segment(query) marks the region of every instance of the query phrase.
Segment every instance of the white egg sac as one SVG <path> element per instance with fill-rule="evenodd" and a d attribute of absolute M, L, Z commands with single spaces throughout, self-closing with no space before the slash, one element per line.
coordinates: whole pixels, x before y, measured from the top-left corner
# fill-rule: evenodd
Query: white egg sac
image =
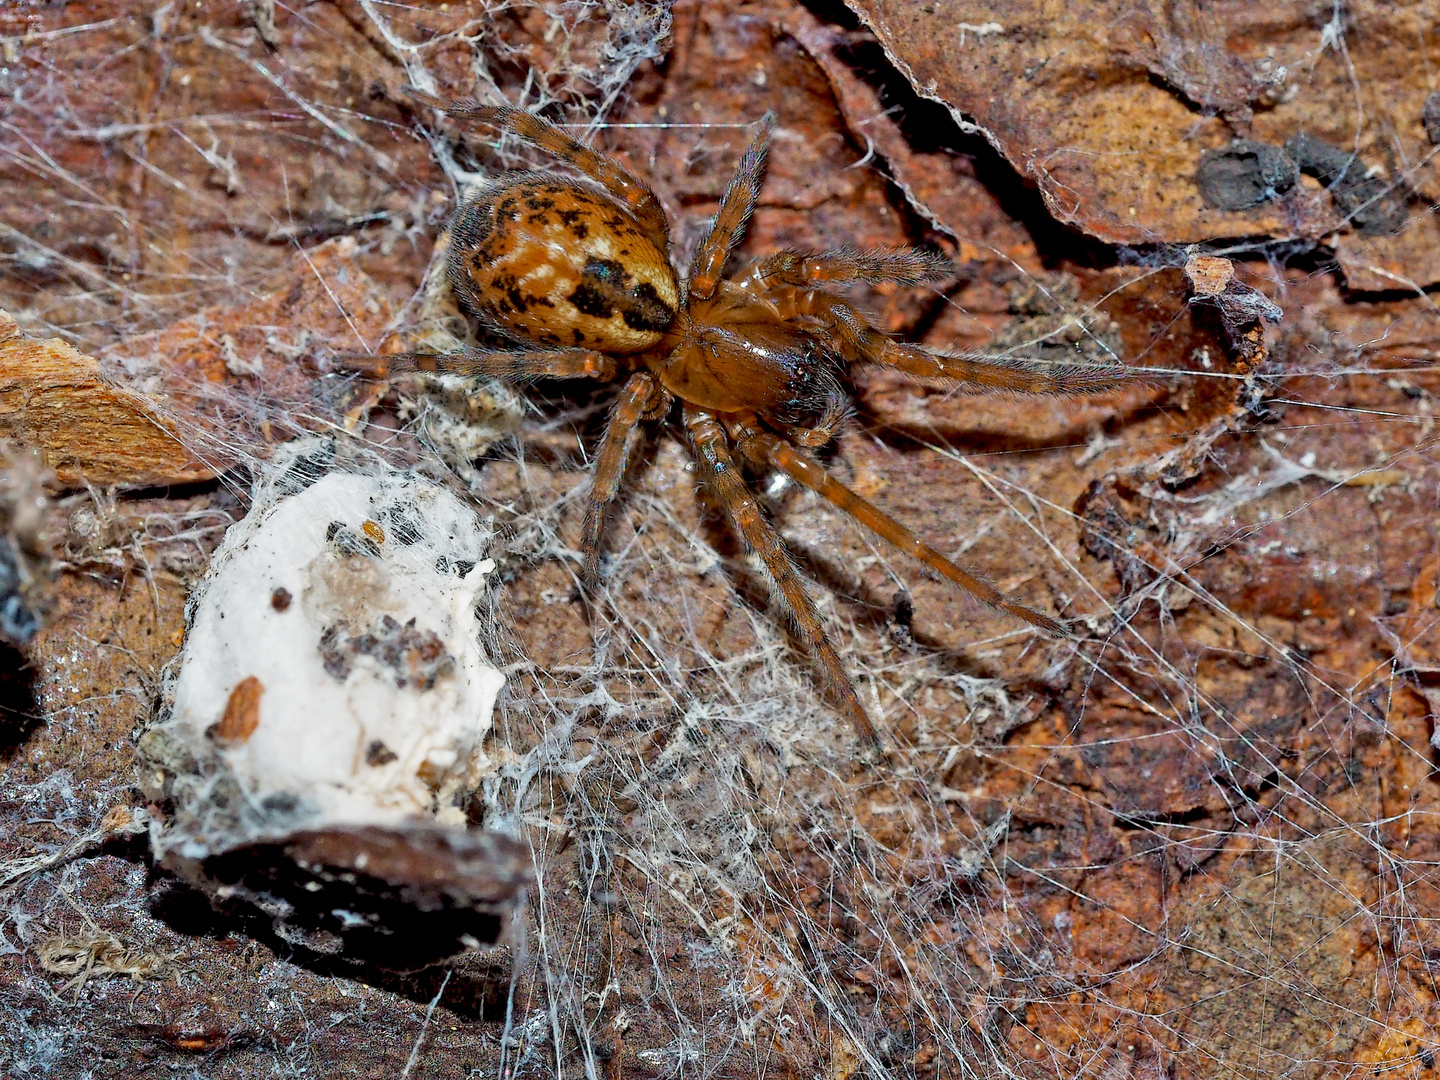
<path fill-rule="evenodd" d="M 483 852 L 465 832 L 464 806 L 490 765 L 482 748 L 503 678 L 485 652 L 486 629 L 476 615 L 493 561 L 486 557 L 492 533 L 471 508 L 435 481 L 403 473 L 330 471 L 323 440 L 297 444 L 257 483 L 252 510 L 229 530 L 190 601 L 188 625 L 168 716 L 142 738 L 141 751 L 156 766 L 148 786 L 174 804 L 170 822 L 153 837 L 157 858 L 195 883 L 252 899 L 278 918 L 294 916 L 289 887 L 246 887 L 236 851 L 322 850 L 350 883 L 385 851 L 428 850 L 427 860 L 519 858 L 506 838 L 487 838 Z M 435 904 L 467 906 L 475 899 L 477 865 L 457 865 L 460 892 Z M 388 857 L 386 880 L 369 883 L 371 892 L 407 888 L 405 863 Z M 292 872 L 311 893 L 334 883 L 323 867 L 305 864 Z M 517 892 L 529 870 L 517 865 L 500 874 L 499 892 Z M 220 855 L 225 855 L 225 882 L 214 881 Z"/>

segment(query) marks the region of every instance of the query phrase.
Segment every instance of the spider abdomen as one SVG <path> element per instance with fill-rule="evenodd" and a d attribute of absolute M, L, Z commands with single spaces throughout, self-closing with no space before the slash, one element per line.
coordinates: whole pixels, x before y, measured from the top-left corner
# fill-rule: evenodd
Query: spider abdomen
<path fill-rule="evenodd" d="M 671 324 L 679 304 L 679 287 L 667 257 L 624 206 L 604 193 L 578 183 L 528 174 L 493 185 L 459 211 L 452 226 L 448 273 L 457 296 L 491 327 L 522 340 L 555 347 L 582 347 L 613 354 L 631 354 L 655 347 Z"/>

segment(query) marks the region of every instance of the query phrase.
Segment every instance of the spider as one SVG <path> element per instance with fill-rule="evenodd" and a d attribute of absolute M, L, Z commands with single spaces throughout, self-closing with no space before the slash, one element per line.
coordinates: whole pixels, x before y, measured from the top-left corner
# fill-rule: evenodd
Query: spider
<path fill-rule="evenodd" d="M 510 346 L 444 355 L 405 353 L 382 357 L 389 370 L 411 369 L 503 378 L 585 378 L 622 383 L 599 447 L 582 528 L 583 580 L 596 582 L 606 512 L 617 496 L 642 423 L 666 418 L 676 404 L 704 486 L 716 497 L 746 545 L 762 562 L 773 592 L 857 733 L 878 752 L 879 738 L 798 571 L 742 476 L 741 463 L 782 472 L 982 602 L 1054 636 L 1067 636 L 1063 623 L 1022 605 L 956 564 L 833 477 L 809 451 L 831 442 L 849 410 L 842 376 L 849 364 L 869 363 L 973 388 L 1014 393 L 1088 393 L 1114 385 L 1118 369 L 1104 366 L 1049 366 L 1014 358 L 945 353 L 889 339 L 833 288 L 865 282 L 913 285 L 943 275 L 949 261 L 922 250 L 781 252 L 760 259 L 735 278 L 722 275 L 758 200 L 774 116 L 767 115 L 732 179 L 685 276 L 670 261 L 667 217 L 653 190 L 618 164 L 533 113 L 464 101 L 451 104 L 414 95 L 452 118 L 509 131 L 584 175 L 582 180 L 547 172 L 515 172 L 493 181 L 460 208 L 452 221 L 446 275 L 462 306 Z"/>

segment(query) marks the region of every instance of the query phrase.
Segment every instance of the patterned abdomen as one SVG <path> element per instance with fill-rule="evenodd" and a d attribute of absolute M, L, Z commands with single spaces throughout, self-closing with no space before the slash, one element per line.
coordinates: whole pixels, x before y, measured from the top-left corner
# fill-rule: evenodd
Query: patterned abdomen
<path fill-rule="evenodd" d="M 490 326 L 514 337 L 545 346 L 589 348 L 613 354 L 631 354 L 657 345 L 679 306 L 679 289 L 669 261 L 626 209 L 604 193 L 581 184 L 528 173 L 496 184 L 458 212 L 452 227 L 448 265 L 450 281 L 459 299 Z"/>

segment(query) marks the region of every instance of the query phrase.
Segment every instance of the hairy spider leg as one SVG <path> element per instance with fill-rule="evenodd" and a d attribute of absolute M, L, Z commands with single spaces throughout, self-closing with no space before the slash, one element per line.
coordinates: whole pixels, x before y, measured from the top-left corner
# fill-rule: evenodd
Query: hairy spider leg
<path fill-rule="evenodd" d="M 767 161 L 769 137 L 774 124 L 774 113 L 767 113 L 761 122 L 760 130 L 743 155 L 736 173 L 727 186 L 711 228 L 697 250 L 691 270 L 688 294 L 692 299 L 707 299 L 713 295 L 732 250 L 742 238 L 758 197 Z"/>
<path fill-rule="evenodd" d="M 649 371 L 640 371 L 631 375 L 623 387 L 610 415 L 601 444 L 583 521 L 581 547 L 584 557 L 584 581 L 592 584 L 598 580 L 601 539 L 608 508 L 617 496 L 634 447 L 642 419 L 655 408 L 656 397 L 669 397 Z"/>
<path fill-rule="evenodd" d="M 363 356 L 359 358 L 382 365 L 381 375 L 396 371 L 417 371 L 472 376 L 485 376 L 503 380 L 516 381 L 532 378 L 592 378 L 603 381 L 613 380 L 617 374 L 617 364 L 614 358 L 597 351 L 579 348 L 556 350 L 486 350 L 467 348 L 454 354 L 399 353 L 373 357 Z"/>
<path fill-rule="evenodd" d="M 752 420 L 743 420 L 730 425 L 740 452 L 757 465 L 780 469 L 799 483 L 827 500 L 897 548 L 947 578 L 980 602 L 1002 611 L 1058 637 L 1071 636 L 1063 624 L 1010 599 L 987 582 L 961 568 L 898 522 L 831 476 L 819 462 L 772 434 L 759 429 Z"/>
<path fill-rule="evenodd" d="M 842 298 L 818 289 L 804 289 L 783 285 L 767 289 L 766 294 L 784 318 L 807 317 L 816 320 L 827 337 L 848 361 L 872 363 L 898 369 L 914 376 L 950 380 L 992 391 L 1026 394 L 1079 395 L 1104 392 L 1132 378 L 1120 365 L 1042 362 L 1038 360 L 971 353 L 947 354 L 892 340 L 873 327 L 855 307 Z"/>
<path fill-rule="evenodd" d="M 881 755 L 884 748 L 838 655 L 825 634 L 818 611 L 773 526 L 768 522 L 744 483 L 729 448 L 726 434 L 712 412 L 686 404 L 684 408 L 684 423 L 692 440 L 702 480 L 719 498 L 748 548 L 758 554 L 770 577 L 779 600 L 813 658 L 820 664 L 831 688 L 862 739 Z"/>
<path fill-rule="evenodd" d="M 912 249 L 893 251 L 862 251 L 848 247 L 818 252 L 781 251 L 758 261 L 736 282 L 746 287 L 762 289 L 778 285 L 809 287 L 821 285 L 842 285 L 862 282 L 877 284 L 889 282 L 909 287 L 945 275 L 954 265 L 942 254 Z"/>
<path fill-rule="evenodd" d="M 466 100 L 447 105 L 430 96 L 412 92 L 417 97 L 455 119 L 482 122 L 510 131 L 529 143 L 571 165 L 599 183 L 628 209 L 651 235 L 660 251 L 665 251 L 668 244 L 669 226 L 665 211 L 652 190 L 610 158 L 581 143 L 544 118 L 506 106 L 489 106 Z"/>
<path fill-rule="evenodd" d="M 1101 393 L 1133 380 L 1133 375 L 1119 365 L 1070 362 L 1051 362 L 1028 358 L 997 356 L 975 353 L 948 354 L 885 339 L 877 356 L 867 358 L 871 362 L 895 368 L 915 376 L 956 381 L 988 391 L 1045 395 L 1080 395 Z"/>
<path fill-rule="evenodd" d="M 853 363 L 871 361 L 886 340 L 855 307 L 842 298 L 823 290 L 776 284 L 766 289 L 764 295 L 774 304 L 782 319 L 809 318 L 819 323 L 822 335 L 846 361 Z"/>
<path fill-rule="evenodd" d="M 821 418 L 820 422 L 810 427 L 803 427 L 792 425 L 786 426 L 786 436 L 800 446 L 813 449 L 821 448 L 835 439 L 837 431 L 850 415 L 850 410 L 837 408 Z"/>

